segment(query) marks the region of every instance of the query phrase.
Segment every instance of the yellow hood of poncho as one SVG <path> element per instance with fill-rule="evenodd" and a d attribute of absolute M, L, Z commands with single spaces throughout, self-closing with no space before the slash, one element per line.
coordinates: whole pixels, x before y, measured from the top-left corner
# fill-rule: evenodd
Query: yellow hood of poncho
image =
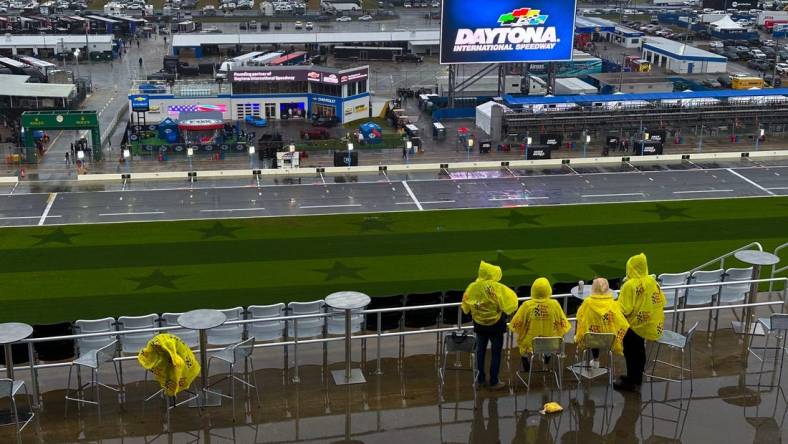
<path fill-rule="evenodd" d="M 630 257 L 626 265 L 627 280 L 622 287 L 619 296 L 618 303 L 622 312 L 626 317 L 633 331 L 646 340 L 656 340 L 662 336 L 664 329 L 664 308 L 666 301 L 664 295 L 655 279 L 649 275 L 646 257 L 643 253 Z"/>
<path fill-rule="evenodd" d="M 517 335 L 517 340 L 520 353 L 524 355 L 531 352 L 533 339 L 537 337 L 561 337 L 569 331 L 571 327 L 559 303 L 551 298 L 552 290 L 550 283 L 546 278 L 539 278 L 531 285 L 531 299 L 524 302 L 512 319 L 509 325 L 510 330 Z"/>
<path fill-rule="evenodd" d="M 174 396 L 181 391 L 188 389 L 199 373 L 201 368 L 192 351 L 181 339 L 174 335 L 163 333 L 156 336 L 149 341 L 144 349 L 139 352 L 138 359 L 141 366 L 152 373 L 167 396 Z"/>
<path fill-rule="evenodd" d="M 502 313 L 510 314 L 514 312 L 517 307 L 517 297 L 513 290 L 499 282 L 502 277 L 502 271 L 500 267 L 481 261 L 478 272 L 478 278 L 468 286 L 463 296 L 462 309 L 465 313 L 471 313 L 473 321 L 481 325 L 494 325 L 500 318 Z"/>

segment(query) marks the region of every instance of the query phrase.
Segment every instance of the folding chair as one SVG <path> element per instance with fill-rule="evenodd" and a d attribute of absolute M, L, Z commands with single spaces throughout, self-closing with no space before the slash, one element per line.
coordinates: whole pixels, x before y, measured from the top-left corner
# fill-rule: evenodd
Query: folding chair
<path fill-rule="evenodd" d="M 578 362 L 568 368 L 574 375 L 578 383 L 578 389 L 580 388 L 583 379 L 592 380 L 607 374 L 608 378 L 608 391 L 612 390 L 613 386 L 613 374 L 614 370 L 613 351 L 613 345 L 616 338 L 615 334 L 611 333 L 599 333 L 587 332 L 583 337 L 583 348 Z M 592 352 L 593 349 L 599 349 L 599 356 L 607 355 L 608 359 L 607 367 L 592 367 L 590 363 L 593 357 Z"/>

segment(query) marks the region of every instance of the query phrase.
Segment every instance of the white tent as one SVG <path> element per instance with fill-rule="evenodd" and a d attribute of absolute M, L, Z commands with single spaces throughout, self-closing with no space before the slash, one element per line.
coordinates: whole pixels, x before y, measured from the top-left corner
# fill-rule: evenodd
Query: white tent
<path fill-rule="evenodd" d="M 505 113 L 512 110 L 511 109 L 501 104 L 492 101 L 488 101 L 476 107 L 476 126 L 482 129 L 486 134 L 490 135 L 492 127 L 492 109 L 495 107 L 501 107 Z"/>
<path fill-rule="evenodd" d="M 727 15 L 722 18 L 718 20 L 711 23 L 710 26 L 712 29 L 721 31 L 738 30 L 745 29 L 741 25 L 733 21 L 728 15 Z"/>

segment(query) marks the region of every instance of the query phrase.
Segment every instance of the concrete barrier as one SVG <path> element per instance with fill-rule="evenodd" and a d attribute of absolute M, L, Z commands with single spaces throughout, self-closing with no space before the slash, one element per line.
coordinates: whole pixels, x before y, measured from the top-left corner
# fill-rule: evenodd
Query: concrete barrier
<path fill-rule="evenodd" d="M 261 176 L 272 177 L 284 177 L 313 176 L 322 173 L 327 175 L 376 173 L 382 170 L 389 172 L 427 171 L 487 169 L 534 167 L 557 167 L 563 164 L 574 165 L 600 165 L 627 162 L 631 163 L 676 162 L 684 160 L 725 159 L 735 160 L 743 157 L 762 158 L 788 157 L 788 150 L 768 150 L 770 151 L 744 152 L 705 153 L 674 154 L 649 156 L 624 156 L 534 160 L 508 160 L 440 163 L 377 165 L 371 165 L 348 167 L 315 167 L 292 169 L 261 169 L 215 170 L 197 171 L 192 173 L 197 180 L 201 178 L 243 178 L 253 176 L 256 170 Z M 184 171 L 171 172 L 130 173 L 130 179 L 150 180 L 155 179 L 187 179 L 190 172 Z M 79 181 L 111 181 L 124 179 L 122 174 L 91 174 L 78 176 Z M 0 183 L 15 183 L 16 177 L 11 178 L 0 178 Z"/>

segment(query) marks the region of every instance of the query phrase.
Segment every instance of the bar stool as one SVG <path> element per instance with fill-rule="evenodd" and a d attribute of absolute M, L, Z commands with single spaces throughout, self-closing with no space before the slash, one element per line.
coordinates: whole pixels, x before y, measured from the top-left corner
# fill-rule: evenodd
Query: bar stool
<path fill-rule="evenodd" d="M 17 439 L 21 443 L 21 432 L 30 422 L 34 418 L 35 414 L 33 411 L 29 393 L 24 381 L 20 380 L 14 380 L 7 378 L 2 378 L 0 381 L 0 399 L 9 397 L 12 410 L 14 423 L 16 427 Z M 20 427 L 20 419 L 18 407 L 16 400 L 16 396 L 23 387 L 25 395 L 28 399 L 28 404 L 30 408 L 30 415 Z"/>
<path fill-rule="evenodd" d="M 100 421 L 101 416 L 100 397 L 100 387 L 104 387 L 120 394 L 121 389 L 111 387 L 99 382 L 98 372 L 101 365 L 108 362 L 112 362 L 119 388 L 120 386 L 120 379 L 117 366 L 114 358 L 119 357 L 119 343 L 116 339 L 99 349 L 95 350 L 91 350 L 81 355 L 70 364 L 65 400 L 96 405 Z M 95 393 L 95 400 L 92 401 L 85 398 L 83 393 L 79 398 L 73 398 L 69 396 L 71 392 L 71 381 L 72 371 L 76 365 L 78 372 L 81 367 L 86 367 L 90 369 L 91 375 L 91 381 L 81 385 L 76 389 L 78 393 L 82 393 L 85 387 L 93 386 Z M 65 417 L 67 415 L 68 402 L 65 402 Z"/>
<path fill-rule="evenodd" d="M 656 345 L 655 355 L 652 363 L 650 375 L 644 372 L 644 376 L 648 377 L 653 384 L 654 379 L 671 382 L 680 382 L 680 394 L 683 395 L 684 371 L 690 373 L 690 394 L 693 389 L 692 365 L 691 342 L 699 323 L 697 320 L 684 336 L 680 334 L 669 330 L 665 330 L 660 338 L 655 341 Z M 671 350 L 679 350 L 681 353 L 681 360 L 679 365 L 664 361 L 659 361 L 659 354 L 662 346 L 666 346 Z M 680 379 L 674 379 L 656 376 L 655 373 L 657 364 L 662 364 L 680 371 Z M 684 355 L 688 355 L 686 360 Z"/>
<path fill-rule="evenodd" d="M 766 360 L 765 350 L 770 349 L 778 350 L 780 363 L 778 381 L 776 386 L 781 386 L 781 382 L 782 372 L 786 350 L 786 335 L 788 335 L 788 314 L 775 313 L 767 318 L 758 318 L 758 323 L 763 326 L 766 332 L 765 337 L 765 343 L 763 347 L 764 355 L 761 361 L 761 366 L 759 376 L 759 386 L 761 386 L 760 379 L 764 369 L 764 364 Z M 773 331 L 777 334 L 776 341 L 776 346 L 771 348 L 768 345 L 770 336 Z M 778 358 L 775 354 L 775 363 Z M 782 336 L 782 344 L 779 337 Z"/>
<path fill-rule="evenodd" d="M 472 378 L 472 384 L 474 396 L 474 406 L 476 405 L 477 393 L 476 379 L 478 376 L 478 370 L 476 366 L 476 337 L 466 331 L 454 331 L 444 337 L 442 363 L 439 369 L 440 384 L 439 385 L 439 399 L 443 399 L 443 389 L 445 384 L 446 370 L 459 371 L 470 371 Z M 447 369 L 448 353 L 459 353 L 461 352 L 469 353 L 471 356 L 471 368 L 466 368 L 455 365 L 451 368 Z"/>
<path fill-rule="evenodd" d="M 608 375 L 608 383 L 607 388 L 609 392 L 613 387 L 613 373 L 614 369 L 613 354 L 612 350 L 616 335 L 612 333 L 600 333 L 586 332 L 583 337 L 583 348 L 580 356 L 580 360 L 575 364 L 568 367 L 578 381 L 578 391 L 582 383 L 582 379 L 592 380 L 604 375 Z M 592 349 L 598 349 L 600 357 L 605 353 L 608 357 L 608 366 L 596 368 L 591 366 L 590 362 L 592 358 Z"/>
<path fill-rule="evenodd" d="M 211 355 L 208 361 L 208 372 L 210 372 L 210 363 L 214 359 L 227 363 L 229 366 L 230 373 L 223 378 L 209 385 L 209 388 L 229 378 L 231 395 L 220 394 L 220 396 L 232 400 L 232 404 L 233 420 L 235 420 L 235 382 L 238 381 L 247 387 L 255 390 L 259 407 L 261 404 L 260 397 L 251 356 L 254 350 L 255 337 L 251 337 L 243 341 L 233 344 L 218 351 Z M 248 365 L 251 370 L 251 377 L 246 371 L 243 379 L 235 375 L 235 367 L 238 363 Z M 255 384 L 249 383 L 250 378 Z"/>

